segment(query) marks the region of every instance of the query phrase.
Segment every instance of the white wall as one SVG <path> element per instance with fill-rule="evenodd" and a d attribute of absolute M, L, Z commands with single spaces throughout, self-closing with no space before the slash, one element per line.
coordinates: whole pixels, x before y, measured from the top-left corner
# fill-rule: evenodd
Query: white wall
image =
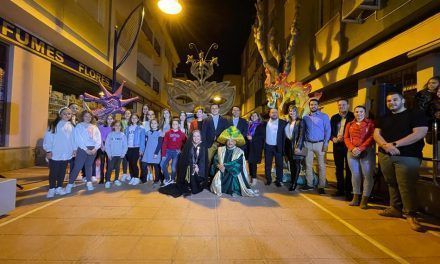
<path fill-rule="evenodd" d="M 11 55 L 10 62 L 11 78 L 9 81 L 9 90 L 8 101 L 10 105 L 9 118 L 9 129 L 7 143 L 7 147 L 24 147 L 28 146 L 32 147 L 36 146 L 38 140 L 42 138 L 47 127 L 49 98 L 50 73 L 51 63 L 44 59 L 16 46 L 11 46 Z"/>

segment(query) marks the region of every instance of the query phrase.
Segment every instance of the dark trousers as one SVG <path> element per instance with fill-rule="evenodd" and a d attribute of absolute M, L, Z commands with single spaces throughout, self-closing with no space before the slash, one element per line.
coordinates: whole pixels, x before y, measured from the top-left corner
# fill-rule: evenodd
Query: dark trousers
<path fill-rule="evenodd" d="M 141 180 L 142 182 L 146 182 L 147 176 L 147 167 L 149 166 L 153 166 L 155 175 L 155 182 L 162 181 L 163 181 L 163 176 L 161 172 L 160 165 L 161 164 L 155 164 L 143 162 L 141 162 Z"/>
<path fill-rule="evenodd" d="M 88 155 L 83 149 L 79 148 L 78 147 L 77 152 L 75 159 L 75 164 L 73 170 L 71 170 L 69 177 L 69 184 L 73 184 L 76 179 L 78 175 L 80 170 L 84 167 L 85 167 L 85 175 L 87 179 L 88 183 L 89 182 L 91 181 L 92 171 L 93 162 L 94 162 L 96 154 L 94 155 Z"/>
<path fill-rule="evenodd" d="M 294 159 L 290 157 L 289 160 L 290 169 L 291 179 L 291 186 L 296 189 L 298 177 L 301 169 L 301 163 L 302 159 Z"/>
<path fill-rule="evenodd" d="M 69 174 L 70 174 L 74 167 L 75 161 L 75 157 L 72 157 L 71 161 L 70 159 L 69 162 Z M 83 178 L 84 176 L 85 178 L 85 168 L 84 166 L 81 170 Z"/>
<path fill-rule="evenodd" d="M 139 147 L 130 147 L 127 152 L 126 157 L 128 163 L 131 176 L 132 177 L 139 178 L 139 169 L 138 165 L 139 155 Z"/>
<path fill-rule="evenodd" d="M 342 143 L 338 143 L 333 145 L 333 151 L 334 159 L 336 170 L 337 188 L 338 192 L 343 193 L 347 197 L 351 196 L 352 188 L 352 184 L 351 180 L 352 176 L 348 163 L 347 154 L 347 150 L 346 146 Z M 345 178 L 344 175 L 344 169 L 345 171 Z"/>
<path fill-rule="evenodd" d="M 110 181 L 111 174 L 114 169 L 115 171 L 115 181 L 118 180 L 119 176 L 120 166 L 122 158 L 118 156 L 114 156 L 116 157 L 112 157 L 109 161 L 107 156 L 107 170 L 105 176 L 105 181 L 108 182 Z"/>
<path fill-rule="evenodd" d="M 421 163 L 421 159 L 414 157 L 392 156 L 379 152 L 378 157 L 380 166 L 389 190 L 390 202 L 390 206 L 409 215 L 414 216 L 417 214 L 418 207 L 418 203 L 416 187 L 418 178 L 418 172 Z"/>
<path fill-rule="evenodd" d="M 122 159 L 123 174 L 127 174 L 128 168 L 128 162 L 126 156 Z"/>
<path fill-rule="evenodd" d="M 63 184 L 66 172 L 68 160 L 63 160 L 59 161 L 50 159 L 52 160 L 49 160 L 49 188 L 51 189 L 64 186 L 63 185 Z"/>
<path fill-rule="evenodd" d="M 271 171 L 273 159 L 275 156 L 276 176 L 276 181 L 278 182 L 282 182 L 283 172 L 283 154 L 277 151 L 277 146 L 276 146 L 265 144 L 264 150 L 265 160 L 265 174 L 267 182 L 268 183 L 272 182 L 271 173 Z"/>
<path fill-rule="evenodd" d="M 249 164 L 249 173 L 252 179 L 255 179 L 257 176 L 257 163 L 255 162 L 251 162 L 247 163 Z"/>

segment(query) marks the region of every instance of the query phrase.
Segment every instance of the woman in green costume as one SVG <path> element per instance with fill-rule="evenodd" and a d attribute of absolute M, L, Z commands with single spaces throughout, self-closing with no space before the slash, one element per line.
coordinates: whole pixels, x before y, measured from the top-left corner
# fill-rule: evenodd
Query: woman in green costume
<path fill-rule="evenodd" d="M 241 146 L 245 144 L 245 140 L 241 133 L 235 126 L 231 126 L 220 134 L 217 140 L 220 144 L 225 144 L 226 146 L 219 147 L 211 168 L 211 174 L 215 174 L 210 188 L 212 192 L 220 196 L 224 193 L 229 194 L 235 197 L 238 196 L 247 196 L 249 197 L 258 196 L 257 191 L 251 189 L 249 182 L 249 177 L 246 168 L 246 162 L 243 151 L 236 146 Z"/>

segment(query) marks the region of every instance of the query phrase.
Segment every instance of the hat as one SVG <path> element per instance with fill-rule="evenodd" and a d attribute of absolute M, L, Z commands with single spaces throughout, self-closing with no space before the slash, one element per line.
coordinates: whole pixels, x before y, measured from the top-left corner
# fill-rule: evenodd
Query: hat
<path fill-rule="evenodd" d="M 218 142 L 222 144 L 226 144 L 227 140 L 231 139 L 235 141 L 237 146 L 241 146 L 245 145 L 245 140 L 243 136 L 239 130 L 234 126 L 230 126 L 230 127 L 224 130 L 220 135 L 217 140 Z"/>

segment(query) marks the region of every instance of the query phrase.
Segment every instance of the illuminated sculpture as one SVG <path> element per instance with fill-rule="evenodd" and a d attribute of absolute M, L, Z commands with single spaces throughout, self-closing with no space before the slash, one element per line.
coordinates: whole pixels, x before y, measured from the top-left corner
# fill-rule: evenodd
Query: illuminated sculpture
<path fill-rule="evenodd" d="M 90 111 L 100 120 L 105 120 L 106 116 L 110 114 L 124 113 L 126 109 L 124 106 L 138 99 L 137 96 L 132 98 L 126 99 L 122 99 L 122 90 L 125 82 L 124 80 L 119 87 L 114 93 L 110 93 L 99 81 L 99 85 L 103 93 L 102 97 L 98 97 L 85 93 L 79 97 L 85 102 L 95 102 L 104 106 Z M 85 103 L 86 108 L 90 110 L 86 105 Z"/>
<path fill-rule="evenodd" d="M 295 17 L 290 29 L 290 41 L 283 58 L 275 44 L 274 28 L 271 28 L 268 35 L 269 43 L 269 50 L 276 61 L 276 66 L 270 63 L 266 48 L 266 40 L 263 35 L 263 27 L 264 23 L 263 10 L 263 2 L 258 0 L 256 4 L 257 14 L 257 19 L 253 27 L 255 43 L 262 58 L 263 64 L 265 68 L 266 79 L 264 83 L 269 108 L 277 108 L 280 113 L 282 113 L 286 104 L 294 102 L 302 116 L 308 113 L 308 108 L 309 94 L 311 91 L 311 85 L 298 82 L 288 82 L 287 78 L 291 70 L 292 59 L 298 33 L 297 20 L 299 7 L 298 9 L 298 3 L 295 8 Z M 322 93 L 315 93 L 313 98 L 319 99 Z M 278 70 L 282 67 L 282 71 Z"/>
<path fill-rule="evenodd" d="M 208 109 L 211 101 L 216 97 L 220 97 L 225 101 L 220 104 L 220 114 L 222 115 L 228 113 L 234 102 L 236 88 L 234 86 L 230 86 L 230 81 L 225 81 L 218 83 L 214 81 L 205 81 L 214 74 L 214 65 L 218 65 L 218 59 L 212 56 L 211 60 L 207 60 L 208 54 L 212 48 L 217 49 L 218 45 L 213 43 L 206 54 L 202 51 L 199 52 L 195 44 L 191 43 L 189 45 L 190 49 L 194 48 L 197 52 L 199 58 L 195 59 L 192 55 L 188 55 L 186 63 L 191 65 L 190 72 L 197 80 L 182 80 L 173 78 L 173 82 L 168 84 L 167 92 L 169 97 L 168 102 L 174 111 L 178 112 L 182 111 L 189 112 L 193 112 L 194 108 L 198 106 L 202 106 Z"/>

